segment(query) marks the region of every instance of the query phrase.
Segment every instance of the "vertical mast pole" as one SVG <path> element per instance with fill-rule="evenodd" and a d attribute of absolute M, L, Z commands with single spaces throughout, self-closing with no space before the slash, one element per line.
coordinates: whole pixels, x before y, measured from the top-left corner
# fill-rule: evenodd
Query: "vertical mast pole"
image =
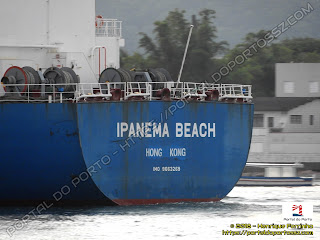
<path fill-rule="evenodd" d="M 181 78 L 182 73 L 185 61 L 186 56 L 187 54 L 188 48 L 190 41 L 191 36 L 194 25 L 190 25 L 189 35 L 188 38 L 184 54 L 181 67 L 178 78 L 177 82 L 179 83 Z"/>

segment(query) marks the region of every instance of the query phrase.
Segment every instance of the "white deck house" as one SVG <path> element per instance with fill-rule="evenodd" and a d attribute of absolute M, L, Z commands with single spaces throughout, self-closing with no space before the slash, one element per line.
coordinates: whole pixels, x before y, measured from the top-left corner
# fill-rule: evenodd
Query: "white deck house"
<path fill-rule="evenodd" d="M 320 63 L 293 63 L 283 64 L 276 64 L 276 97 L 268 97 L 254 98 L 255 107 L 254 126 L 251 147 L 248 162 L 281 163 L 295 162 L 306 163 L 314 169 L 320 168 L 320 67 Z"/>
<path fill-rule="evenodd" d="M 113 67 L 118 68 L 120 64 L 120 47 L 123 47 L 125 43 L 122 37 L 122 22 L 116 19 L 105 19 L 100 16 L 95 16 L 95 0 L 80 0 L 34 0 L 30 1 L 18 0 L 14 0 L 1 4 L 0 11 L 1 19 L 8 19 L 8 21 L 0 21 L 0 55 L 0 76 L 2 77 L 7 69 L 12 66 L 29 66 L 33 68 L 37 71 L 41 69 L 45 70 L 49 67 L 71 67 L 80 77 L 80 83 L 96 82 L 101 72 L 107 67 Z M 17 5 L 21 9 L 25 9 L 17 14 Z M 74 8 L 74 12 L 69 10 Z"/>

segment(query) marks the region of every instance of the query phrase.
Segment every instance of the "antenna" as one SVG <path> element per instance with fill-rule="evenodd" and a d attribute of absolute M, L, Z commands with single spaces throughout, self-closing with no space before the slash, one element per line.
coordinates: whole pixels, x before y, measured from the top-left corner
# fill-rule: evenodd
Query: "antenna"
<path fill-rule="evenodd" d="M 181 67 L 178 78 L 177 82 L 178 82 L 179 84 L 182 73 L 185 61 L 186 56 L 187 54 L 188 48 L 190 41 L 191 36 L 194 25 L 190 25 L 189 35 L 188 38 L 184 54 Z"/>

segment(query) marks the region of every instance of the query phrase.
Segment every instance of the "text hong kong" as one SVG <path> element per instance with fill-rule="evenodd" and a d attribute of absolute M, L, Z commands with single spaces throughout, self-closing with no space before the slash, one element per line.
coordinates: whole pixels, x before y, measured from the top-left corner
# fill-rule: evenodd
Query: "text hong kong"
<path fill-rule="evenodd" d="M 137 123 L 117 122 L 117 137 L 151 137 L 168 137 L 172 136 L 177 137 L 216 137 L 215 123 L 175 123 L 175 129 L 173 130 L 169 128 L 167 123 L 153 123 L 151 122 Z"/>

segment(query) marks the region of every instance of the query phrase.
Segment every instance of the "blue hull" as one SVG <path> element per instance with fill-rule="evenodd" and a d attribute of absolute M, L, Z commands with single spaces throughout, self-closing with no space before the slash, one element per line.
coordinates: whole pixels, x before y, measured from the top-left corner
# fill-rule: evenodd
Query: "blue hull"
<path fill-rule="evenodd" d="M 37 201 L 102 203 L 107 204 L 111 201 L 120 205 L 188 201 L 214 201 L 225 197 L 238 181 L 246 162 L 250 145 L 253 115 L 253 104 L 233 104 L 217 102 L 177 102 L 148 101 L 144 102 L 122 102 L 63 104 L 0 104 L 0 140 L 0 168 L 2 173 L 0 177 L 0 204 L 19 202 L 24 203 Z M 151 127 L 145 135 L 131 132 L 123 127 L 121 132 L 120 126 L 125 123 L 129 126 L 141 123 L 159 124 L 156 133 Z M 177 123 L 185 128 L 178 128 Z"/>
<path fill-rule="evenodd" d="M 72 202 L 72 204 L 76 203 L 105 202 L 106 198 L 95 185 L 91 178 L 74 187 L 72 180 L 78 177 L 86 168 L 81 151 L 78 135 L 76 107 L 74 104 L 0 104 L 0 167 L 1 171 L 0 180 L 0 205 L 9 204 L 33 204 L 45 200 L 53 201 L 56 203 Z"/>

